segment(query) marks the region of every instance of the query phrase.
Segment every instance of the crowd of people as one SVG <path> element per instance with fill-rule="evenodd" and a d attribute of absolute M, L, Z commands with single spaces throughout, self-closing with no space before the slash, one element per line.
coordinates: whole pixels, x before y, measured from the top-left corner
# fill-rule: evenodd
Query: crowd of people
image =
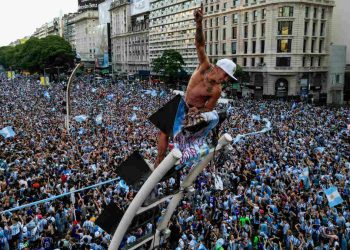
<path fill-rule="evenodd" d="M 48 87 L 40 85 L 34 77 L 17 76 L 14 80 L 9 80 L 2 74 L 0 80 L 0 129 L 11 125 L 16 135 L 10 138 L 0 138 L 0 194 L 1 203 L 0 249 L 107 249 L 112 236 L 94 223 L 108 203 L 114 202 L 125 208 L 130 204 L 137 191 L 134 187 L 125 188 L 118 180 L 106 185 L 7 213 L 6 210 L 59 195 L 101 182 L 117 178 L 115 170 L 135 149 L 139 150 L 145 159 L 153 163 L 157 154 L 156 128 L 146 119 L 174 96 L 168 89 L 143 82 L 128 83 L 123 81 L 113 82 L 109 80 L 95 81 L 89 76 L 81 76 L 74 82 L 71 95 L 71 115 L 69 132 L 65 126 L 65 82 L 53 83 Z M 345 107 L 317 107 L 302 103 L 242 99 L 231 102 L 234 112 L 221 126 L 221 131 L 235 136 L 253 131 L 261 130 L 264 126 L 263 117 L 272 123 L 272 130 L 264 134 L 239 139 L 228 154 L 216 154 L 215 159 L 196 180 L 194 195 L 183 199 L 169 225 L 171 232 L 163 247 L 169 249 L 345 249 L 350 248 L 350 148 L 349 139 L 350 109 Z M 131 245 L 146 235 L 152 234 L 155 226 L 149 223 L 125 236 L 123 247 Z M 331 208 L 325 194 L 325 189 L 335 186 L 344 201 L 340 204 Z M 176 182 L 173 178 L 159 184 L 157 192 L 161 195 L 169 191 Z M 223 191 L 214 187 L 214 175 L 219 175 L 223 181 Z M 184 177 L 188 169 L 183 169 L 179 179 Z M 84 115 L 85 119 L 74 119 Z"/>

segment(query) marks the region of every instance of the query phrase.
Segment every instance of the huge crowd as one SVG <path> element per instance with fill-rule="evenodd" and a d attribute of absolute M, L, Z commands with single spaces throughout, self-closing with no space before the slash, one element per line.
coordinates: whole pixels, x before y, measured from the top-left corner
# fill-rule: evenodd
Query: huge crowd
<path fill-rule="evenodd" d="M 41 86 L 34 77 L 17 76 L 12 82 L 1 74 L 0 81 L 0 129 L 11 125 L 17 135 L 10 138 L 0 138 L 0 210 L 1 214 L 0 231 L 0 249 L 107 249 L 111 239 L 110 235 L 95 224 L 96 218 L 111 201 L 125 208 L 129 205 L 138 190 L 132 187 L 126 188 L 118 181 L 40 204 L 10 212 L 7 210 L 118 177 L 114 170 L 136 149 L 140 150 L 144 158 L 154 162 L 157 153 L 156 140 L 157 129 L 146 119 L 173 96 L 165 87 L 154 86 L 150 83 L 103 80 L 94 81 L 90 76 L 80 76 L 74 83 L 72 90 L 71 122 L 69 132 L 65 127 L 65 81 L 53 83 L 48 87 Z M 233 136 L 259 130 L 264 126 L 260 118 L 266 118 L 272 123 L 272 130 L 264 134 L 241 138 L 227 154 L 217 154 L 214 160 L 196 180 L 194 195 L 181 201 L 169 225 L 171 232 L 169 237 L 162 247 L 168 249 L 344 249 L 350 248 L 350 145 L 349 139 L 350 109 L 345 107 L 317 107 L 302 103 L 242 99 L 231 102 L 234 112 L 221 126 L 221 131 L 229 133 Z M 152 234 L 155 226 L 149 223 L 125 235 L 123 247 L 130 246 L 144 236 Z M 335 186 L 344 201 L 340 204 L 331 208 L 323 190 Z M 175 183 L 173 178 L 159 184 L 157 191 L 160 196 L 169 191 Z M 214 187 L 214 173 L 223 179 L 223 191 Z M 88 118 L 82 121 L 73 117 L 84 115 Z M 186 169 L 180 173 L 180 180 L 185 176 Z M 96 117 L 102 114 L 102 121 L 96 122 Z"/>

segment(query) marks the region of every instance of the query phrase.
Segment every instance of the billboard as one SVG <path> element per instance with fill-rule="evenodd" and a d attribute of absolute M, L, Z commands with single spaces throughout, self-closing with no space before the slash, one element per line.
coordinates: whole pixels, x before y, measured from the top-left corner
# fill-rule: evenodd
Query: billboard
<path fill-rule="evenodd" d="M 138 14 L 150 11 L 150 1 L 148 0 L 132 0 L 131 9 L 131 15 L 138 15 Z"/>
<path fill-rule="evenodd" d="M 103 0 L 78 0 L 78 11 L 94 10 L 98 10 L 98 4 L 99 4 L 105 1 Z"/>

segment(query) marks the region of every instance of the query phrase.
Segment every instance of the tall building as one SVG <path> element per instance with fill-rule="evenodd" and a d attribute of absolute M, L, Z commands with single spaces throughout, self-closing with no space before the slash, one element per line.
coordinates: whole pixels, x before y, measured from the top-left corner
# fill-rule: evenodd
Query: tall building
<path fill-rule="evenodd" d="M 313 94 L 315 100 L 319 99 L 321 93 L 327 92 L 327 76 L 332 20 L 332 12 L 335 1 L 327 0 L 298 0 L 294 1 L 274 0 L 246 0 L 242 1 L 204 0 L 205 12 L 204 26 L 207 45 L 206 49 L 212 63 L 223 57 L 231 58 L 243 67 L 244 71 L 249 72 L 250 80 L 244 84 L 256 97 L 269 96 L 283 97 Z"/>
<path fill-rule="evenodd" d="M 149 4 L 148 0 L 136 0 L 132 3 L 128 0 L 115 0 L 111 5 L 110 11 L 111 19 L 111 32 L 112 54 L 112 65 L 113 71 L 120 75 L 126 74 L 133 75 L 135 74 L 140 75 L 148 75 L 150 70 L 149 53 Z"/>
<path fill-rule="evenodd" d="M 89 10 L 87 11 L 77 13 L 74 18 L 75 32 L 75 45 L 76 51 L 80 56 L 82 61 L 89 62 L 94 62 L 95 60 L 96 40 L 98 39 L 98 35 L 95 28 L 99 25 L 98 18 L 98 10 Z"/>
<path fill-rule="evenodd" d="M 338 69 L 330 62 L 329 78 L 328 83 L 329 92 L 328 99 L 328 103 L 337 103 L 341 104 L 345 103 L 350 104 L 350 33 L 348 31 L 350 24 L 350 2 L 347 0 L 337 0 L 335 5 L 333 19 L 332 24 L 332 46 L 333 48 L 331 56 L 335 64 L 338 65 Z"/>
<path fill-rule="evenodd" d="M 194 42 L 195 28 L 195 24 L 193 15 L 193 11 L 200 6 L 201 0 L 150 0 L 150 6 L 151 10 L 150 15 L 150 27 L 149 40 L 150 60 L 151 62 L 156 58 L 160 57 L 164 50 L 174 49 L 181 53 L 186 64 L 184 68 L 188 73 L 192 73 L 198 65 L 197 55 Z"/>
<path fill-rule="evenodd" d="M 75 19 L 75 15 L 76 17 L 77 13 L 68 13 L 70 14 L 65 14 L 62 18 L 61 23 L 62 21 L 62 34 L 64 39 L 70 43 L 74 51 L 76 48 L 76 38 Z"/>

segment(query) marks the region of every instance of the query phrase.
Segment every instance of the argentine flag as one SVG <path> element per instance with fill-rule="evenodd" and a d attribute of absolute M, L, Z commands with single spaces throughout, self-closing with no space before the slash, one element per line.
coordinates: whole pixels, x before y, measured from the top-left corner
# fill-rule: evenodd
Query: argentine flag
<path fill-rule="evenodd" d="M 98 115 L 97 116 L 95 120 L 96 124 L 98 125 L 102 124 L 102 113 Z"/>
<path fill-rule="evenodd" d="M 329 204 L 329 205 L 331 208 L 340 204 L 344 201 L 343 200 L 340 195 L 336 187 L 333 186 L 325 190 L 324 191 L 328 200 Z"/>
<path fill-rule="evenodd" d="M 78 115 L 80 116 L 75 116 L 74 119 L 78 122 L 84 122 L 88 117 L 85 115 Z"/>
<path fill-rule="evenodd" d="M 261 120 L 260 115 L 252 115 L 252 120 L 255 121 L 260 121 Z"/>
<path fill-rule="evenodd" d="M 130 119 L 128 120 L 133 122 L 137 120 L 137 116 L 134 112 L 133 115 L 129 118 Z"/>
<path fill-rule="evenodd" d="M 10 138 L 15 136 L 16 134 L 13 129 L 12 126 L 7 126 L 9 127 L 6 127 L 0 130 L 0 135 L 2 135 L 5 139 Z"/>
<path fill-rule="evenodd" d="M 49 91 L 45 91 L 43 95 L 44 95 L 44 97 L 48 99 L 49 101 L 50 99 L 51 98 L 49 93 L 47 92 Z"/>

